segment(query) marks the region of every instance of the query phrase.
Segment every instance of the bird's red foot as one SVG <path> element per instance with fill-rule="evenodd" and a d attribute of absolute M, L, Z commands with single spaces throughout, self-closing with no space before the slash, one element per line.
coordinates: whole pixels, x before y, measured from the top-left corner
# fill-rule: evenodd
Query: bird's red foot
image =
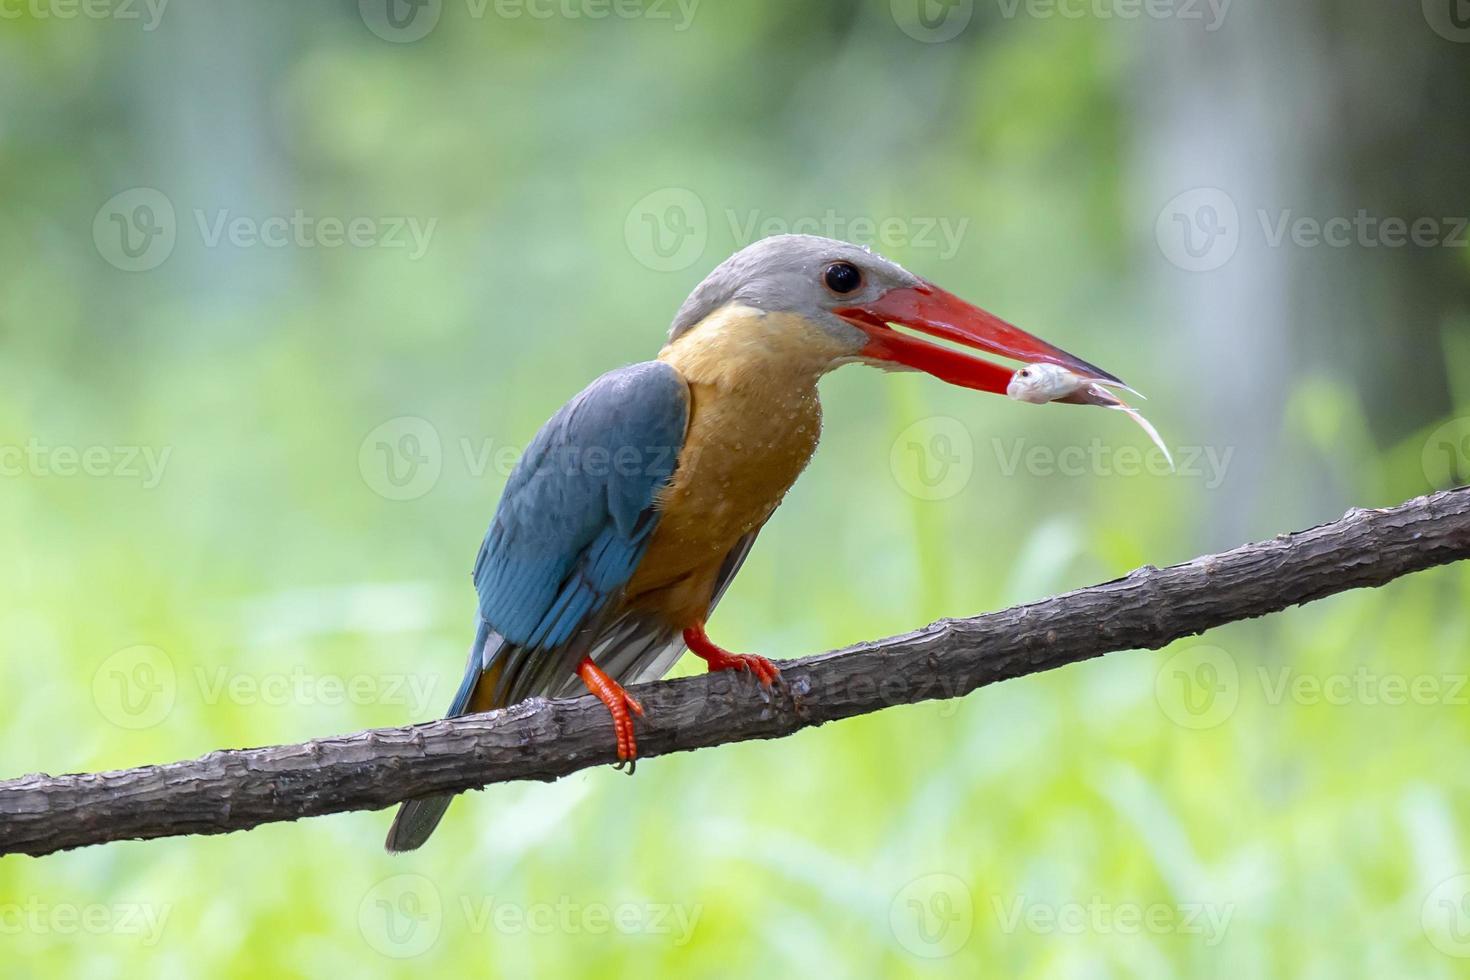
<path fill-rule="evenodd" d="M 686 629 L 683 634 L 686 644 L 693 653 L 705 660 L 710 671 L 737 670 L 746 671 L 757 677 L 763 685 L 770 687 L 779 677 L 779 669 L 768 659 L 754 654 L 733 654 L 714 644 L 707 635 L 701 623 Z"/>
<path fill-rule="evenodd" d="M 619 762 L 616 768 L 621 768 L 626 762 L 630 775 L 636 766 L 637 750 L 632 715 L 642 716 L 645 712 L 640 703 L 632 697 L 595 664 L 590 658 L 584 658 L 578 668 L 578 673 L 588 688 L 609 709 L 615 730 Z"/>

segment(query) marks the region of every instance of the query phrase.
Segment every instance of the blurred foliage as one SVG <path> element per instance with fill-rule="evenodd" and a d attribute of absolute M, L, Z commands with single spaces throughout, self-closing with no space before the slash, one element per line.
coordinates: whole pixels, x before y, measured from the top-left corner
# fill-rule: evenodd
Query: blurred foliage
<path fill-rule="evenodd" d="M 769 3 L 617 6 L 640 16 L 519 18 L 452 1 L 421 41 L 384 41 L 357 6 L 274 4 L 166 8 L 154 31 L 122 18 L 40 16 L 56 5 L 15 5 L 0 26 L 0 446 L 4 446 L 3 773 L 91 771 L 432 718 L 452 695 L 472 622 L 469 566 L 513 452 L 557 406 L 603 369 L 652 356 L 680 299 L 753 229 L 835 220 L 834 234 L 897 219 L 890 257 L 1134 381 L 1182 465 L 1172 476 L 1138 462 L 1148 443 L 1122 416 L 990 399 L 920 378 L 847 369 L 827 381 L 824 448 L 768 529 L 714 624 L 729 646 L 790 657 L 1040 596 L 1258 537 L 1426 492 L 1441 480 L 1440 453 L 1470 464 L 1470 318 L 1441 303 L 1414 384 L 1384 389 L 1360 353 L 1371 331 L 1296 314 L 1284 360 L 1257 376 L 1225 375 L 1191 339 L 1209 277 L 1170 267 L 1154 240 L 1155 216 L 1180 186 L 1149 179 L 1139 89 L 1161 79 L 1160 50 L 1228 39 L 1272 11 L 1244 3 L 1216 36 L 1193 24 L 1003 16 L 1008 5 L 976 5 L 970 27 L 946 44 L 916 41 L 884 2 Z M 786 739 L 650 761 L 631 779 L 599 769 L 547 786 L 504 786 L 461 800 L 426 850 L 392 860 L 380 850 L 387 814 L 351 814 L 224 837 L 183 838 L 0 862 L 0 939 L 9 976 L 221 976 L 630 974 L 1451 976 L 1464 970 L 1433 926 L 1442 881 L 1470 872 L 1470 776 L 1448 760 L 1470 737 L 1464 660 L 1470 569 L 1448 568 L 1148 653 L 1128 653 L 949 701 L 901 708 Z M 411 219 L 430 231 L 427 249 L 208 244 L 219 214 L 261 221 L 298 212 L 317 218 Z M 106 201 L 138 186 L 162 192 L 176 212 L 176 245 L 156 268 L 128 273 L 108 259 Z M 698 255 L 665 272 L 638 238 L 640 201 L 669 188 L 704 211 Z M 379 440 L 400 448 L 405 416 L 426 420 L 439 477 L 404 501 L 374 468 Z M 1314 288 L 1326 293 L 1382 254 L 1313 254 Z M 1396 253 L 1374 282 L 1450 261 L 1463 296 L 1464 252 Z M 1367 676 L 1345 699 L 1282 692 L 1281 677 L 1320 681 Z M 1383 704 L 1386 677 L 1429 680 L 1433 697 Z M 106 449 L 101 474 L 64 475 L 67 450 Z M 1270 405 L 1265 424 L 1223 408 L 1229 395 Z M 1204 717 L 1189 712 L 1178 678 L 1204 678 Z M 1402 30 L 1446 46 L 1409 10 Z M 1354 174 L 1360 188 L 1394 183 L 1385 169 Z M 1465 214 L 1464 196 L 1429 213 Z"/>

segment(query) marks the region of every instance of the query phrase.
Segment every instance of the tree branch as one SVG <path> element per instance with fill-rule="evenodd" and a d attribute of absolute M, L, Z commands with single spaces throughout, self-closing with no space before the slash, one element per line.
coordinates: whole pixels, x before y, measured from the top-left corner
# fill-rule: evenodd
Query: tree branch
<path fill-rule="evenodd" d="M 1116 650 L 1157 647 L 1225 623 L 1262 615 L 1354 588 L 1375 587 L 1408 573 L 1470 557 L 1470 488 L 1458 488 L 1380 510 L 1354 510 L 1333 523 L 1162 569 L 1146 566 L 1121 579 L 972 619 L 941 621 L 917 632 L 785 663 L 782 687 L 768 694 L 743 674 L 709 674 L 640 686 L 635 692 L 647 710 L 637 728 L 643 758 L 751 739 L 782 737 L 813 725 L 928 699 L 959 697 L 987 684 L 1063 666 Z M 533 699 L 505 710 L 401 728 L 371 730 L 289 746 L 217 751 L 191 761 L 93 774 L 54 776 L 36 774 L 0 783 L 0 853 L 44 854 L 109 841 L 232 832 L 275 821 L 393 805 L 404 798 L 522 779 L 551 780 L 616 758 L 606 709 L 592 697 L 555 701 Z"/>

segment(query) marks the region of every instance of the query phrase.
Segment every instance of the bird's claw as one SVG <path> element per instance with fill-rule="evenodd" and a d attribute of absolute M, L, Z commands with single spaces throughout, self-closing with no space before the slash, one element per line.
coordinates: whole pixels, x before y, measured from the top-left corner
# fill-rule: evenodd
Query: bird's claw
<path fill-rule="evenodd" d="M 726 653 L 721 657 L 711 657 L 707 661 L 710 672 L 732 670 L 749 672 L 755 676 L 764 687 L 772 687 L 780 676 L 780 671 L 769 659 L 753 654 L 734 654 Z"/>
<path fill-rule="evenodd" d="M 739 670 L 751 673 L 768 689 L 779 679 L 780 672 L 770 660 L 754 654 L 733 654 L 712 642 L 706 633 L 701 622 L 685 629 L 683 636 L 689 649 L 707 663 L 709 671 Z"/>
<path fill-rule="evenodd" d="M 583 660 L 578 672 L 589 689 L 605 705 L 611 716 L 615 732 L 618 761 L 613 768 L 621 770 L 626 764 L 626 771 L 631 775 L 636 769 L 637 750 L 633 716 L 643 717 L 644 713 L 642 705 L 602 671 L 589 657 Z"/>
<path fill-rule="evenodd" d="M 614 769 L 623 770 L 626 764 L 626 772 L 631 776 L 636 769 L 637 755 L 636 738 L 632 719 L 632 715 L 643 716 L 644 710 L 639 702 L 620 689 L 621 701 L 608 705 L 615 729 L 619 762 L 614 765 Z"/>

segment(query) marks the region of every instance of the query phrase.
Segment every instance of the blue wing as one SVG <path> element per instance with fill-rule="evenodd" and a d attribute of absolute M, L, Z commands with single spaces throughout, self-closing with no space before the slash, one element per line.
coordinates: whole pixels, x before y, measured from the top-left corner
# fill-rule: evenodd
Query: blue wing
<path fill-rule="evenodd" d="M 475 562 L 473 577 L 479 597 L 479 620 L 464 678 L 449 709 L 450 716 L 519 701 L 533 693 L 555 694 L 576 682 L 569 664 L 592 650 L 610 610 L 610 600 L 628 583 L 643 556 L 657 521 L 655 498 L 672 476 L 684 441 L 689 411 L 689 387 L 674 369 L 658 361 L 618 369 L 596 380 L 552 417 L 536 436 L 511 475 Z M 453 797 L 449 793 L 407 801 L 396 816 L 385 845 L 391 852 L 418 848 L 434 830 Z M 683 646 L 665 626 L 623 616 L 634 629 L 624 629 L 629 650 L 674 657 Z"/>
<path fill-rule="evenodd" d="M 675 370 L 662 362 L 646 362 L 604 374 L 554 415 L 536 436 L 510 477 L 474 566 L 481 621 L 500 636 L 503 646 L 518 648 L 509 666 L 515 675 L 536 653 L 563 648 L 598 616 L 631 578 L 645 552 L 657 520 L 654 499 L 673 474 L 685 434 L 689 409 L 688 386 Z M 520 687 L 511 676 L 501 676 L 498 688 Z"/>

